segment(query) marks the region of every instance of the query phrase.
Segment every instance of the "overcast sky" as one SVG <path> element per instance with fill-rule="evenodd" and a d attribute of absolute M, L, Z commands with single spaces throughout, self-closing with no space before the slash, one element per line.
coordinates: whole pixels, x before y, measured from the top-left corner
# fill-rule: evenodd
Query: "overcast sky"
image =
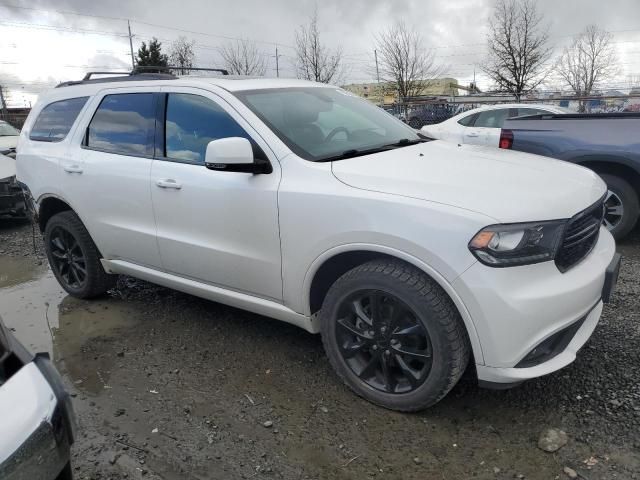
<path fill-rule="evenodd" d="M 110 0 L 95 2 L 84 0 L 0 0 L 0 81 L 10 92 L 10 105 L 21 105 L 33 101 L 38 92 L 61 81 L 80 78 L 89 69 L 131 69 L 126 18 L 131 20 L 134 49 L 155 35 L 166 47 L 181 34 L 196 42 L 196 62 L 198 66 L 221 66 L 217 49 L 231 38 L 240 37 L 256 41 L 269 63 L 268 75 L 275 75 L 275 48 L 278 43 L 281 76 L 294 76 L 294 32 L 299 25 L 306 22 L 317 4 L 323 42 L 332 47 L 343 47 L 347 82 L 371 81 L 375 35 L 397 20 L 402 20 L 418 29 L 424 37 L 425 45 L 434 47 L 439 61 L 447 65 L 444 73 L 466 84 L 471 80 L 476 68 L 480 88 L 490 86 L 477 67 L 485 53 L 487 23 L 491 14 L 492 0 L 268 0 L 189 0 L 169 1 L 129 0 L 125 2 Z M 613 32 L 622 71 L 614 86 L 620 88 L 627 84 L 629 75 L 640 75 L 640 0 L 538 0 L 539 8 L 545 17 L 556 53 L 587 25 L 593 22 Z"/>

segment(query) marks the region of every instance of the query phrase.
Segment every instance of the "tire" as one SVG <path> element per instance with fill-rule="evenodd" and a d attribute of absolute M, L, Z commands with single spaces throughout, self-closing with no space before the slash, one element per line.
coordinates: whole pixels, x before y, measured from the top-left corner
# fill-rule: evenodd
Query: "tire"
<path fill-rule="evenodd" d="M 44 234 L 45 250 L 52 270 L 58 281 L 65 291 L 76 298 L 88 299 L 102 295 L 115 285 L 117 276 L 107 274 L 104 270 L 100 261 L 101 255 L 79 217 L 73 211 L 64 211 L 51 217 L 46 225 Z M 74 272 L 70 272 L 72 263 Z M 84 274 L 81 272 L 84 265 Z M 66 261 L 66 269 L 63 265 Z"/>
<path fill-rule="evenodd" d="M 464 372 L 470 358 L 470 347 L 466 331 L 461 319 L 450 298 L 430 277 L 414 267 L 393 259 L 381 259 L 366 263 L 347 272 L 334 283 L 327 294 L 320 311 L 321 333 L 325 350 L 331 364 L 344 383 L 358 395 L 375 404 L 392 410 L 408 412 L 421 410 L 436 404 L 454 387 Z M 380 312 L 388 311 L 387 318 L 403 318 L 413 326 L 393 327 L 393 320 L 387 323 L 387 337 L 392 337 L 391 344 L 380 343 L 381 346 L 358 347 L 370 341 L 359 335 L 351 333 L 353 325 L 366 325 L 359 313 L 353 315 L 354 320 L 345 320 L 342 311 L 360 303 L 356 310 L 374 318 L 372 306 L 376 295 L 381 298 L 375 302 Z M 431 365 L 418 386 L 401 379 L 406 369 L 399 368 L 403 362 L 406 367 L 409 357 L 397 354 L 401 351 L 426 352 L 431 349 Z M 375 354 L 386 358 L 386 370 L 381 366 L 382 380 L 378 380 L 378 371 L 367 380 L 361 378 L 368 368 L 367 357 L 373 359 Z M 420 350 L 416 347 L 406 347 L 404 343 L 394 347 L 394 335 L 408 335 L 400 342 L 421 342 L 427 346 Z M 427 335 L 424 341 L 421 336 L 411 337 L 405 332 L 421 330 Z M 362 300 L 351 300 L 364 295 L 370 295 L 368 312 Z M 354 367 L 358 361 L 367 364 L 358 374 Z M 358 343 L 354 345 L 344 341 L 346 331 L 346 339 L 355 338 Z M 343 351 L 356 352 L 352 358 L 345 358 Z M 411 360 L 415 370 L 419 369 L 422 363 Z M 403 317 L 395 314 L 397 308 L 400 313 L 405 309 L 408 313 Z M 379 329 L 381 333 L 376 338 L 384 338 L 383 331 Z M 344 323 L 349 323 L 349 328 L 345 330 Z M 396 383 L 388 378 L 395 376 Z M 375 382 L 382 383 L 383 387 L 377 386 Z M 424 359 L 424 366 L 430 360 Z"/>
<path fill-rule="evenodd" d="M 633 187 L 625 180 L 617 176 L 608 174 L 600 174 L 601 178 L 604 180 L 608 187 L 609 191 L 606 204 L 608 212 L 612 212 L 611 208 L 621 204 L 622 210 L 622 216 L 620 219 L 605 212 L 605 224 L 616 240 L 620 240 L 629 234 L 636 225 L 640 211 L 638 195 Z M 614 219 L 619 221 L 614 223 Z"/>

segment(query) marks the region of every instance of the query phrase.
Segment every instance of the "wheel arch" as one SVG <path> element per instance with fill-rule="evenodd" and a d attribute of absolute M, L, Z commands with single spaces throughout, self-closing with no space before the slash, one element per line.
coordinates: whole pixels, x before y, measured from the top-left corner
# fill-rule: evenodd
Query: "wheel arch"
<path fill-rule="evenodd" d="M 305 295 L 304 304 L 308 310 L 307 314 L 313 317 L 318 312 L 327 293 L 332 284 L 343 274 L 355 267 L 374 259 L 385 258 L 399 260 L 420 270 L 434 280 L 445 292 L 453 302 L 464 323 L 469 339 L 476 364 L 484 364 L 484 358 L 478 334 L 470 314 L 462 299 L 457 293 L 449 281 L 438 272 L 423 261 L 405 252 L 387 247 L 367 244 L 352 244 L 344 245 L 326 251 L 314 261 L 305 276 L 303 291 Z"/>
<path fill-rule="evenodd" d="M 617 176 L 624 180 L 628 181 L 634 189 L 637 195 L 640 197 L 640 171 L 632 166 L 635 162 L 627 158 L 614 156 L 599 155 L 597 156 L 584 156 L 570 160 L 580 166 L 588 168 L 598 174 L 607 174 Z"/>
<path fill-rule="evenodd" d="M 37 220 L 41 233 L 45 230 L 47 223 L 52 216 L 65 211 L 74 211 L 70 204 L 61 198 L 55 195 L 48 195 L 38 199 Z"/>

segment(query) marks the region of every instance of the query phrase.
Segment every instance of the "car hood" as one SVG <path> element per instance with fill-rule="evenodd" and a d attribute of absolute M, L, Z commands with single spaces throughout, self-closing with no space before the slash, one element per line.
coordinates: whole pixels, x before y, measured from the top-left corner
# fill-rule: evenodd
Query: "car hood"
<path fill-rule="evenodd" d="M 16 174 L 16 165 L 15 160 L 9 157 L 0 154 L 0 180 L 17 175 Z"/>
<path fill-rule="evenodd" d="M 592 171 L 569 163 L 534 155 L 482 146 L 459 145 L 438 140 L 379 153 L 333 162 L 332 169 L 334 176 L 344 183 L 356 188 L 421 199 L 454 206 L 483 214 L 505 223 L 569 218 L 599 200 L 605 193 L 606 187 L 603 181 Z"/>
<path fill-rule="evenodd" d="M 19 136 L 0 136 L 0 151 L 6 150 L 9 149 L 15 149 L 17 146 L 19 138 Z"/>

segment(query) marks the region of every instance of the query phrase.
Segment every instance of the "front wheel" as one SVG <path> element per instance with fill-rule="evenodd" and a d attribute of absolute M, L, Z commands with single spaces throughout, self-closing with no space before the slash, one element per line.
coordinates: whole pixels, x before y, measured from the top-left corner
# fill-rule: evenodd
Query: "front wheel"
<path fill-rule="evenodd" d="M 607 185 L 608 189 L 605 205 L 604 225 L 618 241 L 630 233 L 636 224 L 640 210 L 638 196 L 634 188 L 625 180 L 617 176 L 608 174 L 600 174 L 601 177 Z"/>
<path fill-rule="evenodd" d="M 98 250 L 79 217 L 73 211 L 64 211 L 51 217 L 46 225 L 44 235 L 45 250 L 52 270 L 58 281 L 65 291 L 76 298 L 92 298 L 103 294 L 115 285 L 116 276 L 107 274 L 102 267 Z"/>
<path fill-rule="evenodd" d="M 357 267 L 340 277 L 329 290 L 320 313 L 322 339 L 329 361 L 343 381 L 357 394 L 374 403 L 389 409 L 401 411 L 417 411 L 433 405 L 445 396 L 458 381 L 466 367 L 470 353 L 468 338 L 460 317 L 447 294 L 429 277 L 415 268 L 395 260 L 376 260 Z"/>

